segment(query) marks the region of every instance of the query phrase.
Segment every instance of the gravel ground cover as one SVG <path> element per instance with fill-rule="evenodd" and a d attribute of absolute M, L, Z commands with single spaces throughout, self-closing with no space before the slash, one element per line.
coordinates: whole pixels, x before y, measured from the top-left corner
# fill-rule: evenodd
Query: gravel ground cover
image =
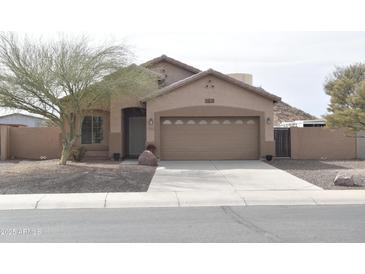
<path fill-rule="evenodd" d="M 331 161 L 309 160 L 276 159 L 267 163 L 286 171 L 293 175 L 325 189 L 365 189 L 365 161 L 354 160 L 352 161 Z M 353 175 L 354 180 L 357 185 L 356 187 L 350 187 L 336 186 L 332 183 L 338 173 Z"/>
<path fill-rule="evenodd" d="M 8 161 L 0 162 L 0 194 L 20 194 L 43 193 L 84 193 L 107 192 L 146 192 L 148 188 L 155 171 L 155 167 L 142 166 L 130 164 L 126 165 L 111 161 L 99 162 L 75 163 L 72 162 L 65 166 L 59 166 L 57 160 L 49 160 L 45 161 Z"/>

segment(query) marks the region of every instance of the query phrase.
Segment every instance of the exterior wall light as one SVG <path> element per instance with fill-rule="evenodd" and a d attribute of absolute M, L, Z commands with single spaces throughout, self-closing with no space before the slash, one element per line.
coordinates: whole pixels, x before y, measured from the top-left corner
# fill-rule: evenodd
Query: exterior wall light
<path fill-rule="evenodd" d="M 266 120 L 266 123 L 269 125 L 273 124 L 272 123 L 271 117 L 270 119 L 269 116 Z"/>
<path fill-rule="evenodd" d="M 148 121 L 148 125 L 152 126 L 153 124 L 153 119 L 151 117 Z"/>

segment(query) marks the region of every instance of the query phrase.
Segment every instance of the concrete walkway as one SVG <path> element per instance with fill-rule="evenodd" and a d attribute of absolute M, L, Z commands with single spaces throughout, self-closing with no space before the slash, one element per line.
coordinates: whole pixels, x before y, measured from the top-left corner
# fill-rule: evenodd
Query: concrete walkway
<path fill-rule="evenodd" d="M 282 190 L 322 190 L 322 189 L 310 183 L 292 175 L 285 171 L 276 168 L 262 161 L 257 160 L 243 161 L 161 161 L 151 182 L 148 192 L 165 192 L 174 191 L 178 192 L 193 191 L 197 192 L 216 191 L 259 191 Z"/>
<path fill-rule="evenodd" d="M 0 195 L 0 210 L 25 209 L 56 209 L 79 208 L 119 208 L 142 207 L 187 207 L 210 206 L 244 206 L 267 205 L 328 205 L 351 204 L 365 204 L 365 190 L 326 190 L 320 191 L 312 190 L 308 191 L 305 190 L 301 191 L 222 191 L 218 192 L 214 191 L 198 192 L 194 191 L 176 192 L 151 192 L 129 193 L 94 193 L 72 194 L 38 194 L 16 195 Z"/>

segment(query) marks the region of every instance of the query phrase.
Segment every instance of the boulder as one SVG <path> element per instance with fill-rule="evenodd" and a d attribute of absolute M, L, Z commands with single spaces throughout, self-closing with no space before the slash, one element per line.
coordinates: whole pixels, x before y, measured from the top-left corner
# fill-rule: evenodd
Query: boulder
<path fill-rule="evenodd" d="M 356 186 L 356 185 L 353 179 L 353 175 L 347 174 L 337 174 L 337 175 L 334 180 L 334 185 L 339 186 L 346 186 L 350 187 L 351 186 Z"/>
<path fill-rule="evenodd" d="M 158 166 L 158 161 L 156 157 L 151 151 L 147 150 L 144 150 L 140 155 L 138 159 L 138 163 L 139 165 L 154 166 Z"/>

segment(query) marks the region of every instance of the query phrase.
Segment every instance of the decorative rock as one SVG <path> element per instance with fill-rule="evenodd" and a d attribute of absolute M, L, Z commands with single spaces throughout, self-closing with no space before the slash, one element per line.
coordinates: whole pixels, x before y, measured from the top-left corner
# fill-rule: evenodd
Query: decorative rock
<path fill-rule="evenodd" d="M 138 164 L 141 165 L 154 166 L 158 166 L 158 161 L 156 157 L 151 151 L 147 150 L 144 150 L 140 155 L 138 159 Z"/>
<path fill-rule="evenodd" d="M 337 174 L 337 175 L 334 180 L 334 185 L 339 186 L 348 186 L 348 187 L 352 186 L 356 186 L 356 185 L 353 179 L 353 175 L 345 174 Z"/>

